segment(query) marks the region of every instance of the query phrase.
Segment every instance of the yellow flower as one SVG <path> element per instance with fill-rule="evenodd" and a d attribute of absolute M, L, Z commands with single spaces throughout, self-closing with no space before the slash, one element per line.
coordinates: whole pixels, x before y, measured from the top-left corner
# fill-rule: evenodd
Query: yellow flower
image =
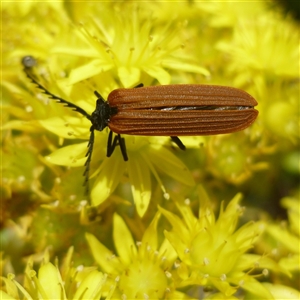
<path fill-rule="evenodd" d="M 109 299 L 115 287 L 114 285 L 107 286 L 107 276 L 93 268 L 87 268 L 79 267 L 76 269 L 71 266 L 71 259 L 74 248 L 70 248 L 67 254 L 60 270 L 49 261 L 49 255 L 47 252 L 44 257 L 45 262 L 41 265 L 37 274 L 33 267 L 33 263 L 32 259 L 29 259 L 25 273 L 24 285 L 22 285 L 15 280 L 13 274 L 9 274 L 7 278 L 1 277 L 5 284 L 5 289 L 1 290 L 0 293 L 1 299 L 19 299 L 19 292 L 23 297 L 20 299 L 47 299 L 51 300 L 56 299 L 100 299 L 100 297 L 105 297 L 102 299 Z"/>
<path fill-rule="evenodd" d="M 113 233 L 114 243 L 118 256 L 113 254 L 91 234 L 86 235 L 91 250 L 95 259 L 102 269 L 109 274 L 112 279 L 118 282 L 116 297 L 124 299 L 158 299 L 171 298 L 175 295 L 172 286 L 172 265 L 176 257 L 173 249 L 166 241 L 158 248 L 157 225 L 160 215 L 158 212 L 144 233 L 143 238 L 138 242 L 134 241 L 130 232 L 121 217 L 116 214 L 114 216 L 114 228 Z"/>
<path fill-rule="evenodd" d="M 266 128 L 276 137 L 278 137 L 278 147 L 284 149 L 291 144 L 296 146 L 299 142 L 299 131 L 300 123 L 298 111 L 300 106 L 299 99 L 299 84 L 295 82 L 296 83 L 275 82 L 277 83 L 269 87 L 262 95 L 263 102 L 261 104 L 261 117 Z M 271 100 L 269 95 L 274 95 Z"/>
<path fill-rule="evenodd" d="M 247 80 L 254 80 L 257 87 L 261 87 L 261 81 L 273 80 L 279 76 L 283 78 L 297 78 L 299 74 L 299 62 L 298 58 L 299 54 L 298 39 L 299 30 L 291 24 L 280 20 L 274 14 L 273 18 L 265 14 L 253 19 L 242 19 L 235 28 L 233 39 L 229 42 L 219 42 L 218 48 L 226 53 L 230 53 L 232 60 L 229 67 L 229 71 L 236 72 L 241 75 L 236 77 L 235 84 L 239 86 L 247 84 Z M 265 32 L 261 35 L 262 30 Z"/>
<path fill-rule="evenodd" d="M 211 27 L 217 28 L 222 27 L 229 28 L 233 28 L 242 20 L 248 19 L 252 19 L 256 17 L 264 11 L 265 3 L 258 1 L 251 1 L 233 2 L 229 0 L 225 0 L 223 1 L 211 1 L 203 3 L 197 3 L 197 7 L 202 10 L 209 14 L 208 20 Z"/>
<path fill-rule="evenodd" d="M 288 286 L 283 285 L 279 284 L 273 284 L 265 282 L 263 285 L 266 289 L 268 289 L 272 296 L 272 298 L 268 298 L 268 299 L 281 300 L 291 300 L 300 299 L 300 294 L 299 290 L 297 290 Z M 245 299 L 254 300 L 263 300 L 267 298 L 262 297 L 258 297 L 256 293 L 255 295 L 251 293 L 247 295 Z"/>
<path fill-rule="evenodd" d="M 284 20 L 276 13 L 268 11 L 267 7 L 258 12 L 256 16 L 252 18 L 239 18 L 237 23 L 233 28 L 233 34 L 230 39 L 225 39 L 217 41 L 217 48 L 223 53 L 228 55 L 229 61 L 226 68 L 228 74 L 233 75 L 233 85 L 243 87 L 251 85 L 251 92 L 256 98 L 259 104 L 258 108 L 260 112 L 259 118 L 268 129 L 275 135 L 274 139 L 283 137 L 294 144 L 299 143 L 299 118 L 298 114 L 299 108 L 299 84 L 297 83 L 300 65 L 299 60 L 299 29 L 291 22 Z M 279 147 L 285 148 L 285 141 L 280 140 Z M 256 7 L 257 3 L 250 3 L 250 6 Z M 260 32 L 264 32 L 263 36 Z"/>
<path fill-rule="evenodd" d="M 290 222 L 266 225 L 267 239 L 258 239 L 263 222 L 251 223 L 238 227 L 239 218 L 243 210 L 239 205 L 240 195 L 236 196 L 227 207 L 221 205 L 220 216 L 216 217 L 207 196 L 200 191 L 200 212 L 195 218 L 195 209 L 199 203 L 173 196 L 171 192 L 191 194 L 185 187 L 201 181 L 210 188 L 210 192 L 224 195 L 233 194 L 234 185 L 242 184 L 239 189 L 251 194 L 253 206 L 262 200 L 273 201 L 274 190 L 286 191 L 295 185 L 293 176 L 299 173 L 298 147 L 299 143 L 299 29 L 287 18 L 273 12 L 261 1 L 240 2 L 224 1 L 165 1 L 129 1 L 83 2 L 71 1 L 5 1 L 1 7 L 3 29 L 1 70 L 2 78 L 2 174 L 1 191 L 4 197 L 4 217 L 1 223 L 4 254 L 1 263 L 6 277 L 1 278 L 0 299 L 132 299 L 190 299 L 191 295 L 198 299 L 278 299 L 299 297 L 298 292 L 288 287 L 283 275 L 297 275 L 288 279 L 294 288 L 298 288 L 299 256 L 299 196 L 282 200 L 288 212 Z M 118 146 L 110 159 L 106 157 L 107 131 L 97 132 L 90 169 L 91 206 L 88 206 L 82 183 L 91 123 L 85 117 L 50 99 L 34 86 L 22 71 L 21 58 L 30 54 L 38 60 L 33 70 L 34 77 L 51 92 L 77 105 L 90 114 L 94 111 L 96 98 L 93 93 L 96 89 L 106 100 L 111 91 L 120 87 L 132 87 L 142 82 L 145 86 L 174 83 L 189 83 L 231 85 L 245 89 L 258 100 L 259 118 L 249 129 L 232 135 L 209 137 L 183 137 L 183 142 L 190 150 L 183 152 L 172 149 L 169 137 L 149 137 L 125 136 L 129 161 L 125 163 Z M 86 236 L 95 259 L 101 268 L 100 272 L 94 267 L 72 267 L 70 254 L 62 265 L 51 264 L 47 253 L 38 271 L 33 270 L 33 262 L 49 244 L 54 255 L 59 255 L 70 240 L 82 243 L 81 235 L 85 231 L 96 232 L 101 244 L 91 233 Z M 23 275 L 17 273 L 29 250 L 32 256 Z M 76 256 L 83 263 L 92 259 L 81 246 Z M 157 202 L 162 206 L 149 227 L 145 230 L 150 216 L 156 213 Z M 159 187 L 172 201 L 161 201 Z M 274 185 L 270 180 L 268 166 L 277 180 Z M 267 215 L 264 211 L 253 216 L 261 219 Z M 129 226 L 115 213 L 116 209 L 121 213 Z M 252 172 L 261 170 L 256 178 L 251 178 Z M 115 256 L 103 244 L 114 249 Z M 254 215 L 247 211 L 246 220 Z M 124 205 L 133 204 L 128 210 Z M 277 254 L 275 263 L 271 258 Z M 272 247 L 267 252 L 264 246 Z M 79 215 L 82 223 L 78 226 Z M 267 278 L 270 269 L 273 273 Z M 192 170 L 193 177 L 186 166 Z"/>
<path fill-rule="evenodd" d="M 221 178 L 226 181 L 235 184 L 240 184 L 248 180 L 252 176 L 255 171 L 267 169 L 268 165 L 264 162 L 258 162 L 261 155 L 262 146 L 258 149 L 257 143 L 261 143 L 261 139 L 252 139 L 249 130 L 246 131 L 229 135 L 211 137 L 208 142 L 208 170 L 213 173 L 216 178 Z M 240 143 L 236 143 L 237 139 Z"/>
<path fill-rule="evenodd" d="M 188 204 L 188 201 L 177 203 L 177 207 L 182 216 L 182 219 L 170 212 L 162 208 L 159 209 L 172 225 L 173 229 L 164 233 L 166 237 L 174 248 L 182 262 L 178 264 L 177 269 L 178 275 L 181 281 L 180 286 L 194 285 L 213 286 L 225 295 L 229 296 L 234 294 L 239 286 L 246 290 L 251 290 L 254 294 L 263 295 L 267 298 L 271 294 L 247 272 L 252 269 L 268 267 L 276 268 L 272 260 L 256 255 L 245 254 L 251 248 L 261 232 L 264 225 L 260 222 L 254 223 L 248 223 L 237 229 L 236 228 L 239 217 L 242 213 L 242 209 L 238 204 L 241 198 L 241 194 L 234 197 L 225 209 L 221 206 L 219 218 L 216 219 L 209 203 L 207 196 L 203 190 L 199 190 L 200 207 L 197 219 Z"/>
<path fill-rule="evenodd" d="M 49 200 L 49 196 L 44 191 L 48 186 L 41 187 L 40 178 L 45 168 L 39 160 L 39 155 L 37 154 L 37 150 L 34 146 L 39 147 L 30 136 L 23 134 L 11 140 L 11 135 L 9 134 L 5 137 L 5 142 L 1 150 L 1 166 L 0 166 L 2 178 L 1 183 L 2 197 L 9 199 L 16 192 L 22 193 L 30 191 L 38 195 L 44 201 Z"/>
<path fill-rule="evenodd" d="M 117 8 L 106 7 L 105 11 L 110 17 L 110 19 L 94 17 L 93 22 L 87 22 L 74 33 L 86 44 L 86 49 L 78 49 L 65 43 L 54 48 L 56 53 L 60 53 L 87 58 L 87 61 L 82 63 L 78 68 L 73 68 L 68 79 L 68 84 L 73 84 L 84 79 L 90 78 L 104 72 L 108 71 L 119 78 L 123 87 L 131 87 L 143 81 L 146 85 L 155 79 L 161 84 L 169 84 L 171 81 L 171 75 L 167 70 L 172 69 L 176 71 L 181 71 L 194 72 L 207 76 L 210 74 L 206 69 L 197 65 L 183 50 L 177 31 L 168 24 L 164 26 L 156 22 L 154 18 L 144 15 L 142 9 L 135 5 L 128 4 L 126 8 L 129 15 L 122 13 Z M 115 20 L 112 27 L 111 19 Z M 93 13 L 97 15 L 95 11 Z"/>
<path fill-rule="evenodd" d="M 297 201 L 299 196 L 299 192 L 298 194 L 297 192 L 295 197 L 287 197 L 282 199 L 281 202 L 282 206 L 288 210 L 288 220 L 289 218 L 291 232 L 299 237 L 300 237 L 300 229 L 298 221 L 300 218 L 300 211 L 299 202 Z"/>
<path fill-rule="evenodd" d="M 48 22 L 44 29 L 45 33 L 40 36 L 41 44 L 46 45 L 46 49 L 42 47 L 35 51 L 31 40 L 27 42 L 27 49 L 21 53 L 37 55 L 38 65 L 34 71 L 38 81 L 53 93 L 79 106 L 91 114 L 95 108 L 96 97 L 92 94 L 95 89 L 105 98 L 114 89 L 120 86 L 131 87 L 142 81 L 146 86 L 154 83 L 167 84 L 171 82 L 171 70 L 178 73 L 184 71 L 208 76 L 210 72 L 197 64 L 193 58 L 185 51 L 180 34 L 180 25 L 163 24 L 147 14 L 147 7 L 130 4 L 123 5 L 119 4 L 104 3 L 100 6 L 89 6 L 74 4 L 73 11 L 77 18 L 82 20 L 81 25 L 68 26 L 70 20 L 64 23 L 57 21 L 53 33 L 48 27 Z M 158 174 L 157 168 L 178 181 L 190 186 L 194 184 L 193 179 L 185 166 L 173 153 L 161 146 L 170 138 L 125 137 L 129 159 L 129 163 L 124 163 L 117 148 L 110 159 L 106 158 L 107 130 L 96 134 L 90 173 L 94 179 L 91 195 L 92 205 L 96 206 L 102 203 L 113 193 L 120 182 L 129 178 L 134 200 L 138 213 L 142 216 L 147 209 L 151 195 L 151 173 L 155 178 L 165 194 L 166 190 Z M 31 95 L 22 88 L 19 95 L 26 101 L 33 112 L 32 117 L 38 121 L 38 128 L 44 128 L 58 136 L 60 146 L 65 140 L 88 140 L 91 124 L 87 119 L 58 104 L 39 92 Z M 47 162 L 69 167 L 84 166 L 87 142 L 65 146 L 47 156 Z M 68 11 L 64 11 L 64 7 L 60 5 L 52 7 L 42 3 L 41 7 L 33 5 L 29 8 L 34 17 L 33 22 L 25 26 L 34 35 L 34 27 L 43 26 L 39 19 L 47 12 L 53 17 L 53 10 L 61 10 L 60 15 L 64 22 L 73 5 L 67 5 Z M 23 121 L 5 123 L 5 130 L 22 129 Z M 15 51 L 9 56 L 20 59 L 20 51 Z M 34 125 L 34 121 L 26 120 L 26 126 Z M 65 198 L 65 194 L 59 195 L 59 189 L 57 198 Z M 33 86 L 27 85 L 31 90 L 38 91 Z M 86 17 L 93 13 L 93 18 Z"/>
<path fill-rule="evenodd" d="M 117 148 L 112 157 L 107 159 L 104 146 L 106 141 L 101 133 L 96 135 L 95 149 L 92 158 L 92 178 L 96 177 L 92 188 L 91 195 L 92 205 L 98 205 L 104 202 L 115 190 L 120 182 L 122 182 L 124 177 L 128 177 L 130 182 L 136 208 L 140 216 L 143 216 L 148 207 L 151 196 L 151 173 L 155 177 L 166 197 L 169 197 L 158 173 L 157 169 L 179 182 L 183 183 L 190 186 L 194 184 L 194 179 L 184 164 L 169 150 L 158 144 L 147 144 L 148 138 L 140 137 L 126 137 L 129 160 L 128 162 L 124 162 L 121 152 Z M 61 148 L 55 151 L 47 157 L 48 161 L 59 165 L 76 166 L 83 165 L 85 161 L 86 143 L 83 143 Z"/>
<path fill-rule="evenodd" d="M 282 205 L 288 210 L 289 223 L 289 227 L 276 224 L 268 224 L 266 232 L 271 235 L 275 241 L 276 245 L 277 245 L 276 249 L 279 259 L 279 264 L 281 268 L 290 272 L 299 272 L 300 268 L 299 262 L 300 260 L 300 234 L 299 221 L 300 215 L 299 196 L 298 194 L 298 198 L 286 197 L 281 200 Z"/>

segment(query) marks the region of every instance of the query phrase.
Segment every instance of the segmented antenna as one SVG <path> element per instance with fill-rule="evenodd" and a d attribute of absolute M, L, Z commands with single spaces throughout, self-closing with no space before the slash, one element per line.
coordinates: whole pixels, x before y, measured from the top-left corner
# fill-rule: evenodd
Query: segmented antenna
<path fill-rule="evenodd" d="M 91 126 L 90 131 L 91 132 L 89 141 L 87 146 L 88 148 L 88 150 L 85 156 L 86 157 L 87 157 L 86 161 L 84 165 L 86 167 L 84 172 L 83 175 L 85 178 L 84 184 L 82 185 L 86 186 L 86 194 L 89 195 L 89 176 L 90 164 L 93 150 L 94 142 L 94 130 L 93 126 Z"/>
<path fill-rule="evenodd" d="M 85 192 L 88 197 L 90 197 L 89 180 L 89 176 L 90 164 L 93 150 L 94 142 L 94 129 L 93 124 L 90 128 L 90 136 L 87 147 L 88 149 L 86 155 L 84 156 L 88 158 L 87 159 L 84 165 L 85 166 L 85 170 L 83 174 L 83 175 L 85 178 L 83 185 L 83 186 L 87 187 L 86 188 Z"/>
<path fill-rule="evenodd" d="M 76 105 L 61 98 L 55 95 L 50 92 L 35 79 L 32 73 L 32 69 L 37 63 L 35 59 L 31 56 L 26 56 L 22 59 L 22 63 L 24 67 L 24 71 L 27 77 L 45 94 L 50 98 L 61 103 L 66 107 L 70 107 L 73 110 L 80 113 L 88 119 L 91 120 L 91 116 L 84 110 Z M 88 150 L 86 154 L 87 159 L 84 166 L 86 167 L 83 176 L 85 177 L 84 186 L 86 186 L 86 193 L 89 197 L 89 173 L 91 158 L 93 150 L 94 142 L 94 129 L 93 124 L 90 128 L 90 132 L 91 132 L 88 144 Z"/>
<path fill-rule="evenodd" d="M 88 119 L 91 120 L 91 116 L 84 110 L 76 105 L 65 100 L 55 95 L 50 92 L 37 81 L 31 73 L 32 72 L 32 68 L 36 65 L 36 61 L 33 57 L 29 56 L 27 56 L 22 59 L 22 62 L 24 67 L 24 71 L 29 79 L 45 94 L 51 99 L 52 99 L 61 103 L 65 105 L 64 106 L 72 108 L 73 110 L 78 112 L 84 116 Z"/>

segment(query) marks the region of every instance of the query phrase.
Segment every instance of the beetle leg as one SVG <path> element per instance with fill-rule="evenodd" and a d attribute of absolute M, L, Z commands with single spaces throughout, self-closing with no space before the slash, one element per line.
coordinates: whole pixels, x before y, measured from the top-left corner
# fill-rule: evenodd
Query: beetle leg
<path fill-rule="evenodd" d="M 115 148 L 117 144 L 117 137 L 116 135 L 113 141 L 113 133 L 111 130 L 109 133 L 107 145 L 107 157 L 110 157 L 114 151 Z"/>
<path fill-rule="evenodd" d="M 124 161 L 128 161 L 128 158 L 126 148 L 125 139 L 121 137 L 120 133 L 113 138 L 113 133 L 111 130 L 108 137 L 107 148 L 107 157 L 110 157 L 113 153 L 117 145 L 118 146 L 119 144 Z"/>
<path fill-rule="evenodd" d="M 144 87 L 144 85 L 145 84 L 141 83 L 137 85 L 133 88 L 137 88 Z"/>
<path fill-rule="evenodd" d="M 121 151 L 124 161 L 128 161 L 128 158 L 126 148 L 125 139 L 120 136 L 122 135 L 118 134 L 117 138 L 118 136 L 118 138 Z"/>
<path fill-rule="evenodd" d="M 170 137 L 173 142 L 182 150 L 185 150 L 186 148 L 184 144 L 182 142 L 178 137 L 179 136 L 172 136 Z"/>

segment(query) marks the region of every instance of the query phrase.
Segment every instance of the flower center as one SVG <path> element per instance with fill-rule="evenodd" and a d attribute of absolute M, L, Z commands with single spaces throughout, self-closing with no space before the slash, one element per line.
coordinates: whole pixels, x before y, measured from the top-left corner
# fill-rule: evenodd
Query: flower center
<path fill-rule="evenodd" d="M 120 281 L 119 287 L 121 291 L 126 297 L 128 299 L 136 298 L 141 299 L 162 298 L 165 291 L 167 287 L 167 279 L 165 274 L 163 270 L 156 264 L 151 261 L 137 261 L 132 264 L 125 270 L 121 276 Z"/>

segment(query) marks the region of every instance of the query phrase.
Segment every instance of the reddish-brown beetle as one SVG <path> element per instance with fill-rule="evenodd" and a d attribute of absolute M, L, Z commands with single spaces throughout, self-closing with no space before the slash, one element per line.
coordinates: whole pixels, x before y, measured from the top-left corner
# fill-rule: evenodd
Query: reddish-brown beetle
<path fill-rule="evenodd" d="M 94 92 L 97 98 L 96 109 L 91 115 L 79 107 L 51 93 L 38 82 L 31 73 L 31 69 L 37 63 L 32 56 L 25 56 L 22 61 L 26 75 L 46 94 L 52 99 L 60 102 L 78 112 L 91 121 L 90 136 L 88 146 L 85 176 L 88 180 L 89 167 L 94 143 L 94 130 L 102 131 L 107 126 L 110 130 L 107 146 L 107 157 L 111 156 L 116 146 L 120 145 L 121 150 L 124 160 L 128 160 L 124 138 L 120 134 L 154 136 L 169 136 L 182 149 L 186 148 L 177 136 L 211 135 L 229 133 L 242 130 L 251 125 L 258 115 L 258 111 L 253 108 L 258 104 L 253 97 L 244 91 L 232 87 L 212 85 L 199 85 L 193 84 L 157 86 L 145 87 L 141 84 L 132 89 L 116 89 L 109 94 L 106 102 L 97 91 Z M 113 139 L 113 132 L 117 134 Z"/>

